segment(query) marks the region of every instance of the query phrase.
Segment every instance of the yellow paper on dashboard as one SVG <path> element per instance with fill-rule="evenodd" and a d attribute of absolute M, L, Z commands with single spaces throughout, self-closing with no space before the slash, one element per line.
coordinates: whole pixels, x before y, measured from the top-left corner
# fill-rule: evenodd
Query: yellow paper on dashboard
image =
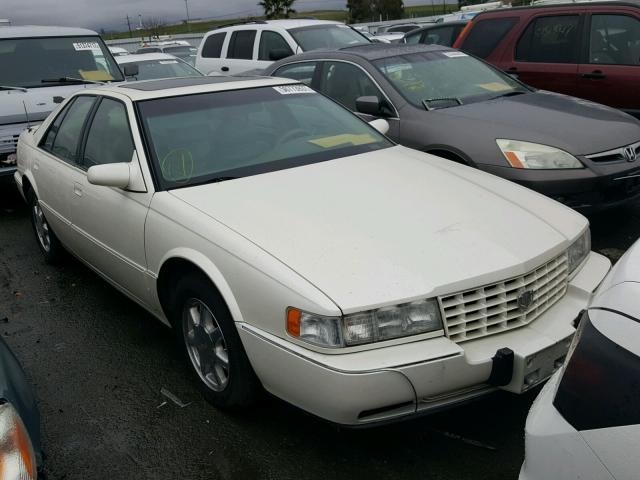
<path fill-rule="evenodd" d="M 377 141 L 370 134 L 362 134 L 358 135 L 354 134 L 341 134 L 333 136 L 312 140 L 308 141 L 323 148 L 332 148 L 342 144 L 365 145 Z"/>
<path fill-rule="evenodd" d="M 107 72 L 103 70 L 95 70 L 91 71 L 79 70 L 80 75 L 84 80 L 97 81 L 112 81 L 113 77 Z"/>
<path fill-rule="evenodd" d="M 497 82 L 490 82 L 492 83 L 478 84 L 478 86 L 486 90 L 494 92 L 499 92 L 512 89 L 513 88 L 505 84 Z"/>

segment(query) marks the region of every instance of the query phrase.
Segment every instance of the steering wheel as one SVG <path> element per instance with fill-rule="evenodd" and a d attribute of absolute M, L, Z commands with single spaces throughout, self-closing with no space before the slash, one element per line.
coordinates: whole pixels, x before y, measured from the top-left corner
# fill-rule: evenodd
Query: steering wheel
<path fill-rule="evenodd" d="M 291 130 L 286 133 L 278 140 L 277 147 L 279 147 L 284 144 L 296 138 L 301 137 L 307 136 L 308 132 L 300 128 L 295 129 Z"/>

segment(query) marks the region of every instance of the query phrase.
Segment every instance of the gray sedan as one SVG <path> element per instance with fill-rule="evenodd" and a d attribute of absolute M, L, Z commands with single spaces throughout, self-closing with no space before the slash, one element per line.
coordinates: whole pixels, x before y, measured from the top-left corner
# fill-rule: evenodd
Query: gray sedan
<path fill-rule="evenodd" d="M 530 88 L 478 59 L 456 50 L 436 45 L 377 45 L 346 48 L 334 51 L 315 51 L 284 59 L 267 68 L 265 74 L 299 79 L 370 121 L 374 118 L 385 118 L 390 124 L 389 136 L 398 143 L 475 167 L 520 183 L 578 209 L 589 210 L 618 205 L 640 196 L 640 121 L 617 110 L 576 98 Z"/>

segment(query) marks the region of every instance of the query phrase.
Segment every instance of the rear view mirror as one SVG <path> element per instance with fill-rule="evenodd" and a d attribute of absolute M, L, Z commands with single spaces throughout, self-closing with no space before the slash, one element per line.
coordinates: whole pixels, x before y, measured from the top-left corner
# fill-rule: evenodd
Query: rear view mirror
<path fill-rule="evenodd" d="M 377 119 L 370 122 L 369 123 L 372 127 L 376 129 L 380 134 L 386 135 L 390 128 L 389 124 L 386 120 L 382 119 Z"/>
<path fill-rule="evenodd" d="M 125 188 L 129 186 L 131 178 L 130 169 L 130 163 L 115 163 L 96 165 L 89 168 L 87 173 L 89 183 L 95 185 L 119 188 Z"/>
<path fill-rule="evenodd" d="M 139 73 L 139 66 L 136 64 L 132 63 L 130 64 L 124 64 L 123 67 L 123 72 L 126 78 L 127 77 L 134 77 L 138 75 Z"/>
<path fill-rule="evenodd" d="M 291 52 L 289 50 L 285 49 L 274 49 L 269 52 L 269 57 L 271 61 L 277 61 L 287 57 L 291 56 Z"/>

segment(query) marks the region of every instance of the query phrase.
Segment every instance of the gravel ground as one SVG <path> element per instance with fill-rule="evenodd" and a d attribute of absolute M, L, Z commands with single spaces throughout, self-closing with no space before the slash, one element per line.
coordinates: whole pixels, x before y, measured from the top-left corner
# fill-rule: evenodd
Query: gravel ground
<path fill-rule="evenodd" d="M 170 331 L 71 257 L 62 267 L 46 266 L 37 248 L 25 208 L 18 197 L 0 194 L 0 318 L 8 317 L 8 323 L 0 325 L 0 331 L 23 364 L 40 400 L 47 479 L 254 479 L 351 479 L 362 475 L 372 479 L 516 479 L 523 457 L 523 429 L 527 412 L 538 390 L 519 397 L 500 392 L 470 405 L 404 423 L 367 430 L 339 430 L 270 396 L 250 412 L 226 413 L 214 409 L 201 398 L 173 344 Z M 615 260 L 640 236 L 640 204 L 591 217 L 594 248 Z M 160 394 L 163 387 L 188 405 L 181 408 Z"/>

